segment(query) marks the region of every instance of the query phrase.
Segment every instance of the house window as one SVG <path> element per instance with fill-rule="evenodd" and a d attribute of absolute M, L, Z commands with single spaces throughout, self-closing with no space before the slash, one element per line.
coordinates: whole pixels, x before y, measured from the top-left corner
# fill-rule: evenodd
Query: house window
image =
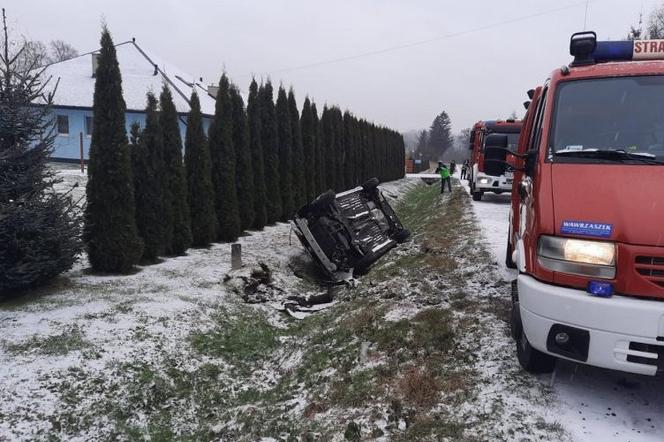
<path fill-rule="evenodd" d="M 87 136 L 91 136 L 92 135 L 93 127 L 93 117 L 91 116 L 85 116 L 85 132 Z"/>
<path fill-rule="evenodd" d="M 57 115 L 56 119 L 57 133 L 60 135 L 68 135 L 69 133 L 69 123 L 68 116 L 66 115 Z"/>

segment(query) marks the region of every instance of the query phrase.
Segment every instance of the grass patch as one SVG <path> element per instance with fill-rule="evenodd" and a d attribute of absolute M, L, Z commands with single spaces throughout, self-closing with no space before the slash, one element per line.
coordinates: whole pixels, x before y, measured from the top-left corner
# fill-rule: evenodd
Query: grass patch
<path fill-rule="evenodd" d="M 14 354 L 29 353 L 36 353 L 48 356 L 63 356 L 72 351 L 77 351 L 92 347 L 91 343 L 85 340 L 80 330 L 75 327 L 73 327 L 68 330 L 62 332 L 61 334 L 48 336 L 34 336 L 23 342 L 14 344 L 6 344 L 5 347 L 7 351 Z"/>
<path fill-rule="evenodd" d="M 257 314 L 250 316 L 246 314 L 241 314 L 234 318 L 226 318 L 226 312 L 217 313 L 215 326 L 212 331 L 194 333 L 191 338 L 193 348 L 198 352 L 205 355 L 224 358 L 233 363 L 243 367 L 267 357 L 278 344 L 279 330 L 268 323 L 264 316 Z"/>

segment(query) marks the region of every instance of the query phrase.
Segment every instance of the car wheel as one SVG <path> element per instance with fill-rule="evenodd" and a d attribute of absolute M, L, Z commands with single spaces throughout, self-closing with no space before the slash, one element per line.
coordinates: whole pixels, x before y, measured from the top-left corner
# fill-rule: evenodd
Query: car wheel
<path fill-rule="evenodd" d="M 363 190 L 370 192 L 376 190 L 379 184 L 379 182 L 377 178 L 371 178 L 371 179 L 367 181 L 363 184 L 362 185 Z"/>
<path fill-rule="evenodd" d="M 514 281 L 512 287 L 513 292 L 512 297 L 511 326 L 512 334 L 516 342 L 517 359 L 524 370 L 531 373 L 550 373 L 554 370 L 556 362 L 556 358 L 540 351 L 532 347 L 526 336 L 521 322 L 516 281 Z"/>
<path fill-rule="evenodd" d="M 323 209 L 327 207 L 332 204 L 336 197 L 335 191 L 329 190 L 324 193 L 320 195 L 313 201 L 309 204 L 308 209 L 315 212 Z"/>
<path fill-rule="evenodd" d="M 483 194 L 482 192 L 473 192 L 472 195 L 472 199 L 475 201 L 481 201 Z"/>
<path fill-rule="evenodd" d="M 406 241 L 410 236 L 410 232 L 409 230 L 404 228 L 396 233 L 393 237 L 393 238 L 396 242 L 400 244 Z"/>

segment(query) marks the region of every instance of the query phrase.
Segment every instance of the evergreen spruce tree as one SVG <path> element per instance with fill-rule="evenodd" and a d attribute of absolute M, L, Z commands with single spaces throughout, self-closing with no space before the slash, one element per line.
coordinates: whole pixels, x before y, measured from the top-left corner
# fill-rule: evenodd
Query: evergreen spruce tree
<path fill-rule="evenodd" d="M 240 233 L 240 222 L 236 184 L 236 166 L 235 149 L 233 145 L 233 116 L 232 103 L 230 97 L 230 85 L 227 75 L 223 74 L 220 80 L 216 102 L 214 118 L 209 130 L 209 143 L 212 161 L 212 178 L 215 195 L 215 206 L 218 223 L 218 237 L 221 241 L 230 242 L 235 241 Z"/>
<path fill-rule="evenodd" d="M 282 205 L 280 176 L 279 153 L 279 145 L 277 124 L 275 108 L 273 98 L 273 90 L 270 80 L 259 89 L 259 106 L 261 117 L 261 141 L 263 149 L 264 158 L 265 180 L 266 189 L 270 189 L 270 194 L 266 196 L 267 224 L 273 224 L 281 218 L 283 212 Z"/>
<path fill-rule="evenodd" d="M 182 255 L 191 246 L 192 238 L 185 172 L 182 155 L 182 140 L 179 125 L 179 118 L 169 87 L 164 83 L 160 97 L 160 122 L 162 133 L 164 173 L 164 211 L 168 213 L 171 224 L 166 232 L 165 242 L 165 252 L 169 255 Z"/>
<path fill-rule="evenodd" d="M 286 221 L 291 217 L 294 212 L 294 201 L 293 170 L 294 168 L 292 150 L 292 133 L 291 129 L 287 95 L 285 89 L 281 86 L 278 92 L 278 97 L 276 102 L 277 130 L 279 145 L 279 177 L 282 206 L 282 212 L 280 220 Z"/>
<path fill-rule="evenodd" d="M 254 174 L 252 164 L 252 153 L 249 144 L 249 130 L 245 108 L 243 100 L 239 90 L 235 85 L 231 85 L 230 95 L 233 113 L 233 144 L 235 148 L 235 154 L 237 162 L 236 173 L 236 184 L 238 199 L 241 231 L 248 229 L 253 226 L 255 219 L 254 204 Z"/>
<path fill-rule="evenodd" d="M 313 199 L 318 189 L 316 184 L 317 162 L 315 148 L 315 142 L 314 125 L 311 102 L 309 97 L 306 97 L 303 106 L 300 121 L 302 140 L 303 152 L 304 192 L 304 203 Z"/>
<path fill-rule="evenodd" d="M 258 86 L 254 78 L 252 80 L 248 99 L 247 116 L 249 131 L 249 146 L 251 153 L 252 166 L 254 179 L 254 220 L 253 227 L 260 230 L 267 224 L 265 171 L 264 156 L 261 135 L 261 115 Z"/>
<path fill-rule="evenodd" d="M 187 183 L 189 209 L 191 223 L 192 243 L 193 247 L 206 247 L 216 239 L 217 218 L 216 218 L 214 193 L 211 175 L 211 161 L 208 143 L 203 126 L 199 97 L 194 91 L 190 99 L 190 111 L 187 121 L 187 128 L 185 138 L 185 167 Z"/>
<path fill-rule="evenodd" d="M 164 208 L 164 201 L 161 183 L 160 174 L 163 172 L 159 164 L 161 160 L 162 138 L 156 99 L 152 93 L 147 93 L 146 119 L 145 126 L 138 137 L 136 142 L 131 145 L 132 168 L 134 183 L 135 212 L 138 231 L 144 245 L 142 259 L 146 263 L 154 263 L 165 250 L 165 229 L 162 219 Z M 133 133 L 132 139 L 136 138 Z"/>
<path fill-rule="evenodd" d="M 142 244 L 136 228 L 133 185 L 131 162 L 126 133 L 125 112 L 126 108 L 122 93 L 121 77 L 114 45 L 108 29 L 103 27 L 93 100 L 94 120 L 88 167 L 87 200 L 85 215 L 84 240 L 86 244 L 90 263 L 94 271 L 102 272 L 123 273 L 130 271 L 142 256 Z"/>
<path fill-rule="evenodd" d="M 27 45 L 11 41 L 8 33 L 4 8 L 2 14 L 3 35 L 0 39 L 0 259 L 0 295 L 16 295 L 18 290 L 43 284 L 72 267 L 82 249 L 80 238 L 82 223 L 79 211 L 69 192 L 57 192 L 53 187 L 61 181 L 47 164 L 55 140 L 52 101 L 55 90 L 47 91 L 56 85 L 43 77 L 36 58 L 27 62 L 28 69 L 21 68 L 16 57 L 25 51 Z M 46 106 L 32 106 L 37 100 Z"/>
<path fill-rule="evenodd" d="M 304 157 L 303 142 L 302 133 L 300 125 L 300 116 L 292 87 L 288 94 L 288 106 L 292 138 L 293 155 L 292 164 L 293 190 L 293 198 L 296 210 L 308 201 L 308 196 L 307 185 L 305 179 L 305 171 L 307 167 Z"/>

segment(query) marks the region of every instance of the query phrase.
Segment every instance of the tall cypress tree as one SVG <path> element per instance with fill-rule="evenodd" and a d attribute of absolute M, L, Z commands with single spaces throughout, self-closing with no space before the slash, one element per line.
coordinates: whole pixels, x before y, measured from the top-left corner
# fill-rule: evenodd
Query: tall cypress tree
<path fill-rule="evenodd" d="M 272 190 L 266 199 L 267 219 L 267 224 L 272 224 L 279 220 L 283 212 L 282 205 L 279 158 L 279 142 L 275 108 L 273 98 L 273 90 L 270 80 L 259 89 L 259 94 L 261 121 L 261 140 L 263 148 L 265 172 L 265 181 L 266 189 Z"/>
<path fill-rule="evenodd" d="M 161 183 L 160 174 L 163 172 L 159 166 L 161 159 L 160 152 L 163 144 L 156 97 L 152 93 L 148 93 L 147 98 L 145 127 L 140 133 L 137 140 L 131 147 L 132 169 L 133 173 L 136 222 L 139 234 L 144 244 L 142 260 L 146 263 L 153 263 L 157 260 L 158 256 L 163 254 L 165 249 L 165 229 L 163 221 L 164 201 Z"/>
<path fill-rule="evenodd" d="M 311 107 L 311 111 L 313 124 L 314 152 L 315 185 L 314 196 L 316 196 L 325 190 L 324 175 L 325 171 L 323 163 L 324 159 L 323 160 L 321 141 L 321 133 L 320 122 L 316 105 L 313 101 Z"/>
<path fill-rule="evenodd" d="M 253 228 L 261 229 L 267 224 L 265 170 L 263 149 L 261 137 L 261 115 L 258 86 L 254 78 L 252 80 L 248 99 L 247 116 L 249 131 L 249 148 L 251 152 L 252 167 L 254 178 L 254 219 Z"/>
<path fill-rule="evenodd" d="M 290 117 L 286 92 L 282 85 L 280 86 L 276 103 L 277 129 L 279 145 L 279 167 L 280 189 L 282 204 L 282 209 L 281 220 L 286 221 L 292 216 L 294 209 L 293 165 L 292 144 L 292 134 L 290 122 Z"/>
<path fill-rule="evenodd" d="M 355 119 L 350 112 L 346 111 L 343 116 L 344 136 L 345 156 L 343 166 L 344 181 L 347 188 L 351 188 L 355 186 L 354 172 L 356 164 L 356 159 L 354 155 L 355 151 L 354 128 L 354 121 Z"/>
<path fill-rule="evenodd" d="M 215 195 L 215 205 L 218 223 L 218 238 L 223 241 L 230 242 L 235 241 L 240 233 L 240 221 L 236 185 L 236 165 L 235 150 L 233 144 L 233 116 L 232 103 L 230 97 L 230 85 L 227 75 L 223 74 L 220 80 L 216 102 L 214 118 L 209 130 L 209 143 L 213 165 L 212 172 L 212 178 Z"/>
<path fill-rule="evenodd" d="M 126 107 L 122 94 L 122 82 L 114 44 L 108 29 L 104 26 L 101 37 L 101 47 L 98 62 L 93 100 L 93 112 L 97 116 L 93 121 L 93 128 L 88 167 L 88 182 L 86 187 L 87 201 L 85 214 L 84 240 L 87 247 L 89 260 L 93 270 L 102 272 L 123 273 L 130 271 L 142 255 L 142 244 L 136 227 L 133 182 L 131 170 L 131 160 L 127 141 L 125 115 Z"/>
<path fill-rule="evenodd" d="M 346 149 L 345 145 L 343 115 L 341 109 L 335 106 L 333 116 L 333 129 L 335 132 L 335 142 L 333 150 L 333 153 L 336 166 L 335 181 L 335 189 L 338 191 L 342 191 L 347 190 L 347 185 L 345 181 L 345 173 L 344 173 L 346 157 Z"/>
<path fill-rule="evenodd" d="M 186 174 L 192 238 L 192 246 L 197 247 L 207 247 L 216 237 L 217 220 L 215 210 L 215 201 L 211 175 L 211 161 L 208 143 L 203 126 L 199 99 L 197 94 L 193 92 L 190 99 L 190 111 L 187 121 L 187 128 L 185 138 L 185 168 Z"/>
<path fill-rule="evenodd" d="M 238 88 L 232 84 L 230 91 L 230 95 L 233 113 L 233 144 L 235 148 L 235 155 L 237 160 L 236 175 L 236 184 L 238 199 L 241 230 L 245 230 L 251 227 L 254 222 L 254 175 L 252 165 L 252 153 L 249 146 L 249 129 L 243 100 Z"/>
<path fill-rule="evenodd" d="M 292 164 L 293 190 L 293 197 L 295 208 L 298 208 L 307 202 L 308 196 L 307 186 L 305 180 L 305 174 L 306 164 L 304 158 L 303 142 L 300 124 L 300 117 L 293 89 L 291 87 L 288 94 L 288 106 L 292 138 Z"/>
<path fill-rule="evenodd" d="M 335 159 L 332 151 L 334 142 L 334 133 L 332 125 L 332 110 L 326 106 L 324 106 L 321 116 L 320 123 L 320 142 L 319 146 L 321 151 L 323 170 L 323 177 L 322 184 L 324 190 L 333 189 L 334 191 L 335 183 Z"/>
<path fill-rule="evenodd" d="M 161 109 L 160 122 L 162 131 L 164 171 L 164 210 L 170 214 L 171 226 L 167 231 L 165 251 L 168 255 L 183 255 L 192 242 L 192 238 L 186 181 L 182 155 L 182 140 L 179 125 L 179 117 L 173 101 L 172 94 L 165 83 L 160 94 L 160 105 Z"/>
<path fill-rule="evenodd" d="M 316 168 L 317 161 L 315 153 L 315 142 L 314 125 L 311 102 L 308 96 L 306 97 L 303 106 L 300 121 L 301 132 L 302 136 L 303 156 L 303 164 L 302 168 L 304 173 L 304 180 L 305 186 L 304 188 L 305 202 L 313 199 L 317 190 L 316 180 L 317 166 Z"/>

